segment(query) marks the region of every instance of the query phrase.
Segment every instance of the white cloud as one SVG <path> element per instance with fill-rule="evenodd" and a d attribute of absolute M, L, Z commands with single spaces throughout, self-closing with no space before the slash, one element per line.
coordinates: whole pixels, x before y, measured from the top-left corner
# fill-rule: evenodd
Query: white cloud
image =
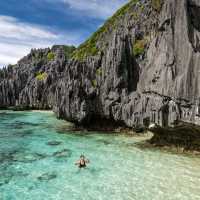
<path fill-rule="evenodd" d="M 31 43 L 21 44 L 14 42 L 14 41 L 10 43 L 6 42 L 1 42 L 0 40 L 0 67 L 5 66 L 9 64 L 13 64 L 17 63 L 18 60 L 24 56 L 29 53 L 32 48 L 42 48 L 50 46 L 50 44 L 41 44 L 43 43 L 37 44 Z"/>
<path fill-rule="evenodd" d="M 20 22 L 15 18 L 7 16 L 0 16 L 0 28 L 1 32 L 0 33 L 0 37 L 6 37 L 20 39 L 29 39 L 30 37 L 35 38 L 43 38 L 48 39 L 46 38 L 56 39 L 57 37 L 57 35 L 48 31 L 43 28 L 32 24 L 28 24 Z"/>
<path fill-rule="evenodd" d="M 71 9 L 77 10 L 83 12 L 80 14 L 86 15 L 92 17 L 103 19 L 107 19 L 106 18 L 111 16 L 114 12 L 124 4 L 128 2 L 128 0 L 59 0 L 64 2 L 67 4 L 71 7 Z"/>
<path fill-rule="evenodd" d="M 38 25 L 20 22 L 18 19 L 8 16 L 4 16 L 0 15 L 0 67 L 10 64 L 15 64 L 18 60 L 24 56 L 29 53 L 32 48 L 43 48 L 51 46 L 55 44 L 75 44 L 75 45 L 79 43 L 80 35 L 72 33 L 56 33 L 51 30 L 47 27 L 38 26 Z"/>

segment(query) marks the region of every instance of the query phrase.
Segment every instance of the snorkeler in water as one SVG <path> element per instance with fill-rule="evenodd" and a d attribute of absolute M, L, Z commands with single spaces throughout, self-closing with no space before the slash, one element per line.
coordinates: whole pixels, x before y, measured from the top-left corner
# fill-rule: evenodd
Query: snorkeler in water
<path fill-rule="evenodd" d="M 79 160 L 75 163 L 76 166 L 77 164 L 79 168 L 85 168 L 87 163 L 91 162 L 87 159 L 86 159 L 84 155 L 81 155 Z"/>

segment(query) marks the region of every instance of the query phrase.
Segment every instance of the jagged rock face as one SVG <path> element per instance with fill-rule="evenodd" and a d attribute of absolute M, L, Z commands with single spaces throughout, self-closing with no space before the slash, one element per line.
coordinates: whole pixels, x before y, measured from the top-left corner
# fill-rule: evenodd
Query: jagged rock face
<path fill-rule="evenodd" d="M 135 98 L 139 95 L 135 94 L 137 89 L 137 85 L 139 81 L 141 65 L 137 62 L 133 54 L 133 41 L 140 37 L 143 37 L 148 30 L 153 32 L 156 21 L 153 16 L 157 14 L 151 7 L 148 1 L 141 1 L 136 5 L 132 6 L 129 12 L 119 21 L 116 29 L 111 30 L 104 38 L 103 43 L 107 43 L 107 48 L 97 55 L 89 58 L 83 62 L 72 61 L 66 68 L 65 73 L 58 87 L 56 95 L 57 96 L 56 105 L 54 109 L 58 116 L 65 119 L 87 125 L 102 120 L 109 120 L 114 121 L 119 125 L 125 125 L 132 126 L 136 123 L 132 118 Z M 136 12 L 144 17 L 138 17 L 136 21 L 131 13 Z M 98 45 L 102 47 L 101 40 Z M 129 105 L 129 104 L 133 99 L 133 104 Z M 143 8 L 142 10 L 142 5 L 147 5 Z M 144 59 L 141 57 L 140 61 Z"/>
<path fill-rule="evenodd" d="M 158 124 L 167 126 L 172 124 L 176 120 L 190 121 L 192 122 L 199 123 L 199 82 L 199 65 L 200 61 L 199 46 L 200 30 L 198 26 L 200 6 L 198 1 L 182 0 L 184 1 L 168 0 L 164 4 L 159 17 L 159 22 L 158 33 L 151 43 L 147 53 L 147 59 L 148 61 L 141 73 L 139 86 L 138 89 L 141 93 L 146 93 L 144 99 L 147 95 L 151 102 L 147 104 L 147 108 L 150 106 L 156 119 L 155 120 Z M 154 99 L 160 99 L 160 103 L 154 102 Z"/>
<path fill-rule="evenodd" d="M 134 0 L 129 5 L 129 9 L 117 21 L 114 27 L 110 27 L 107 32 L 102 34 L 96 45 L 102 50 L 95 55 L 89 56 L 84 60 L 72 59 L 68 60 L 64 54 L 63 46 L 57 47 L 52 49 L 55 55 L 54 61 L 48 61 L 46 58 L 51 49 L 33 51 L 26 57 L 21 60 L 16 66 L 6 68 L 0 72 L 0 107 L 21 105 L 27 107 L 45 109 L 49 108 L 54 110 L 58 117 L 81 124 L 88 125 L 102 121 L 100 120 L 110 121 L 119 125 L 125 125 L 130 127 L 152 123 L 156 123 L 162 126 L 172 126 L 175 121 L 180 120 L 200 124 L 200 111 L 199 107 L 200 87 L 199 81 L 200 63 L 200 4 L 198 0 L 172 0 L 158 1 L 162 4 L 162 9 L 155 9 L 150 0 Z M 45 72 L 47 75 L 43 81 L 36 78 L 38 72 Z M 133 46 L 139 44 L 140 52 L 136 52 L 138 49 Z"/>
<path fill-rule="evenodd" d="M 55 61 L 48 61 L 47 56 L 51 49 L 46 49 L 32 50 L 30 54 L 19 61 L 17 65 L 10 66 L 1 70 L 0 81 L 0 107 L 19 106 L 23 108 L 44 109 L 51 108 L 55 101 L 54 96 L 56 84 L 64 69 L 67 61 L 63 52 L 63 47 L 61 46 L 58 47 L 54 46 L 51 51 L 55 54 Z M 49 76 L 42 78 L 45 80 L 38 80 L 37 75 L 43 73 L 47 74 Z"/>

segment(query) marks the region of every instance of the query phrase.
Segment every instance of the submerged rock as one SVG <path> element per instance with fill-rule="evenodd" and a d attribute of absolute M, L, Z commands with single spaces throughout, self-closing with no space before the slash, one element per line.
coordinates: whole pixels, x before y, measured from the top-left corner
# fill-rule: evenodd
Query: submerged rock
<path fill-rule="evenodd" d="M 111 142 L 106 140 L 100 139 L 96 141 L 104 144 L 104 145 L 108 145 L 113 144 Z"/>
<path fill-rule="evenodd" d="M 53 146 L 57 146 L 63 143 L 59 141 L 51 141 L 46 143 L 48 144 L 46 145 Z"/>
<path fill-rule="evenodd" d="M 19 162 L 29 163 L 37 161 L 45 158 L 48 157 L 48 156 L 44 154 L 34 153 L 19 152 L 15 154 L 14 153 L 12 160 L 12 161 Z"/>
<path fill-rule="evenodd" d="M 15 136 L 20 137 L 24 137 L 29 136 L 33 134 L 33 130 L 23 130 L 23 129 L 20 131 L 16 131 L 14 134 Z"/>
<path fill-rule="evenodd" d="M 13 176 L 13 174 L 11 173 L 5 172 L 1 174 L 0 172 L 0 187 L 4 185 L 9 183 L 11 180 Z"/>
<path fill-rule="evenodd" d="M 67 149 L 63 149 L 63 150 L 55 152 L 54 154 L 53 152 L 53 157 L 60 158 L 65 158 L 70 157 L 72 153 L 71 150 Z"/>
<path fill-rule="evenodd" d="M 49 172 L 45 173 L 38 177 L 37 179 L 41 181 L 49 181 L 53 179 L 57 178 L 57 174 L 55 172 L 51 173 L 52 172 Z"/>
<path fill-rule="evenodd" d="M 6 152 L 0 152 L 0 165 L 6 162 L 9 162 L 13 161 L 14 157 L 14 155 L 18 153 L 18 151 L 16 150 L 12 150 L 14 151 Z"/>
<path fill-rule="evenodd" d="M 21 171 L 13 171 L 13 170 L 10 166 L 10 164 L 6 163 L 8 164 L 3 165 L 5 166 L 0 166 L 0 187 L 6 184 L 10 184 L 9 183 L 12 179 L 24 177 L 28 176 L 28 174 Z"/>

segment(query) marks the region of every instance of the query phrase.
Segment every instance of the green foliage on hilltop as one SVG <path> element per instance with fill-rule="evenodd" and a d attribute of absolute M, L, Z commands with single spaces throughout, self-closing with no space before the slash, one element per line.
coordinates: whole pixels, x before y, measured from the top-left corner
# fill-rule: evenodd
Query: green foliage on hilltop
<path fill-rule="evenodd" d="M 99 41 L 104 33 L 110 32 L 109 31 L 110 29 L 115 28 L 116 25 L 119 19 L 125 15 L 129 10 L 131 6 L 136 4 L 139 0 L 130 0 L 129 3 L 128 3 L 120 9 L 111 17 L 106 21 L 104 25 L 91 36 L 87 41 L 82 44 L 73 52 L 72 57 L 73 58 L 79 60 L 83 60 L 87 57 L 90 56 L 94 56 L 98 54 L 98 53 L 102 50 L 97 47 L 97 41 Z"/>
<path fill-rule="evenodd" d="M 76 47 L 74 46 L 66 46 L 66 45 L 62 48 L 64 48 L 65 57 L 66 59 L 70 59 L 71 58 L 73 53 L 76 49 Z"/>

